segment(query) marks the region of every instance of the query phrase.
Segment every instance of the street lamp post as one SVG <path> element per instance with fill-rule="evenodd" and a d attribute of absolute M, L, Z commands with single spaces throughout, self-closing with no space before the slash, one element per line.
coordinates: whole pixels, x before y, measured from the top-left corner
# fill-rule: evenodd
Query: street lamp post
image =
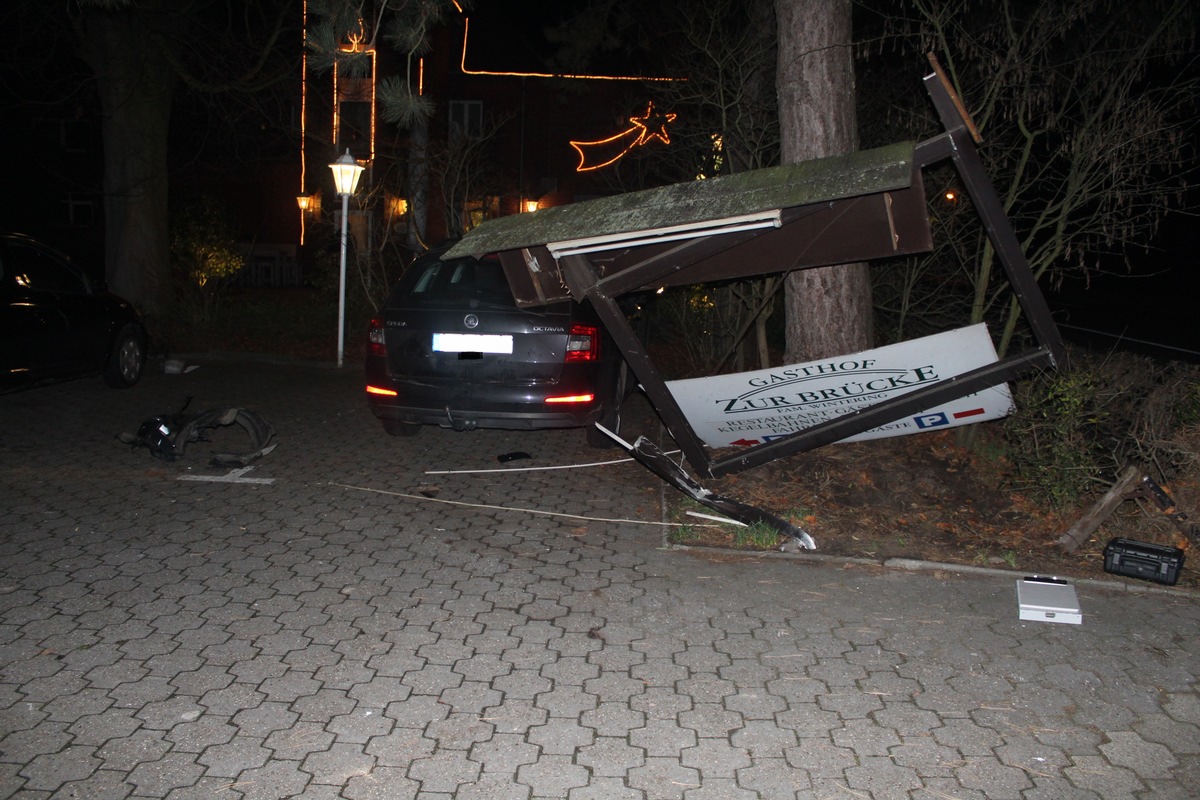
<path fill-rule="evenodd" d="M 347 225 L 349 196 L 355 192 L 359 179 L 364 168 L 358 164 L 348 150 L 331 165 L 336 192 L 342 199 L 341 222 L 337 349 L 337 366 L 341 368 L 344 358 L 345 322 L 345 294 L 347 251 Z"/>

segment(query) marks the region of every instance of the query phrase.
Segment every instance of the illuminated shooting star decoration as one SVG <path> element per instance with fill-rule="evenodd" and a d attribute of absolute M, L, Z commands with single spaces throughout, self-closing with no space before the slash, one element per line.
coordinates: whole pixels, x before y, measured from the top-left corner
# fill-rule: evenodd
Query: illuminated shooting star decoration
<path fill-rule="evenodd" d="M 570 145 L 577 151 L 580 157 L 580 162 L 576 169 L 578 172 L 591 171 L 613 164 L 636 147 L 645 145 L 656 138 L 665 144 L 670 144 L 670 137 L 666 126 L 677 118 L 675 113 L 660 113 L 655 111 L 653 102 L 649 102 L 643 115 L 630 118 L 631 127 L 608 138 L 592 142 L 570 141 Z"/>

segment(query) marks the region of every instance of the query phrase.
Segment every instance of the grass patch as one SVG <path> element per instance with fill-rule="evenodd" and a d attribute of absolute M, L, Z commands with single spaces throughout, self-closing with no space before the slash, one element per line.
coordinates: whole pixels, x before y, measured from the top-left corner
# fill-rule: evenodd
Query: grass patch
<path fill-rule="evenodd" d="M 735 546 L 742 548 L 761 549 L 772 549 L 777 546 L 781 533 L 773 527 L 764 523 L 758 522 L 745 527 L 738 526 L 734 529 L 733 538 Z"/>
<path fill-rule="evenodd" d="M 672 528 L 668 534 L 668 541 L 674 544 L 687 544 L 697 542 L 701 539 L 699 531 L 694 525 L 682 524 L 677 527 Z"/>
<path fill-rule="evenodd" d="M 309 288 L 270 288 L 266 289 L 228 289 L 203 323 L 189 323 L 181 314 L 148 321 L 156 350 L 165 354 L 183 352 L 254 352 L 330 362 L 336 357 L 337 325 L 337 294 Z M 345 315 L 346 329 L 345 347 L 347 361 L 361 363 L 365 355 L 366 331 L 372 308 L 361 302 L 352 303 L 348 301 Z"/>
<path fill-rule="evenodd" d="M 667 534 L 667 541 L 674 544 L 756 551 L 773 550 L 778 548 L 782 534 L 772 526 L 762 522 L 746 525 L 733 521 L 723 524 L 717 521 L 698 519 L 688 514 L 694 512 L 711 516 L 718 516 L 712 509 L 683 494 L 679 494 L 668 500 L 667 519 L 678 525 Z M 780 516 L 794 522 L 806 518 L 807 510 Z"/>

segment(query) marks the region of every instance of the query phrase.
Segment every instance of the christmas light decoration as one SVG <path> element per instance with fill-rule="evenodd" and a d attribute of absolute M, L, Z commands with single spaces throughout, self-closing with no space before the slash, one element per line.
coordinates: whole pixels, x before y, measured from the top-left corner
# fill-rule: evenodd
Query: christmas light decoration
<path fill-rule="evenodd" d="M 360 153 L 369 162 L 373 162 L 375 155 L 376 127 L 376 50 L 372 48 L 364 49 L 361 34 L 350 33 L 349 43 L 341 46 L 342 52 L 355 53 L 364 53 L 370 59 L 369 78 L 344 77 L 340 74 L 339 63 L 335 61 L 333 72 L 333 90 L 335 99 L 332 124 L 333 130 L 333 140 L 339 147 L 343 145 L 341 137 L 343 103 L 352 102 L 365 103 L 368 107 L 367 149 L 365 153 Z"/>
<path fill-rule="evenodd" d="M 308 41 L 308 23 L 307 0 L 304 0 L 302 11 L 303 16 L 302 21 L 303 34 L 301 56 L 301 96 L 300 119 L 300 190 L 301 196 L 306 196 L 306 151 L 307 129 L 307 63 Z M 300 204 L 300 232 L 299 243 L 302 247 L 305 243 L 306 227 L 309 209 L 304 204 Z"/>
<path fill-rule="evenodd" d="M 460 68 L 463 74 L 472 75 L 501 76 L 533 78 L 557 78 L 595 80 L 638 81 L 660 82 L 678 80 L 677 78 L 634 75 L 625 76 L 621 75 L 557 73 L 518 71 L 503 71 L 473 70 L 466 66 L 470 18 L 464 16 L 463 22 L 464 26 L 462 52 L 460 62 Z"/>
<path fill-rule="evenodd" d="M 590 142 L 574 141 L 569 142 L 581 157 L 576 172 L 582 172 L 596 170 L 615 163 L 636 147 L 643 146 L 656 139 L 665 144 L 670 144 L 670 137 L 666 126 L 677 118 L 675 113 L 656 113 L 652 101 L 647 104 L 646 112 L 641 116 L 629 117 L 631 127 L 619 133 L 604 139 Z"/>

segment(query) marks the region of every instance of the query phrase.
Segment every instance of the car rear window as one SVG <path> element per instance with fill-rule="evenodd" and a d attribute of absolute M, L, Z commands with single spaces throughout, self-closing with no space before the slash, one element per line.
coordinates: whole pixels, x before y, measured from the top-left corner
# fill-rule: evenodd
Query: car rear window
<path fill-rule="evenodd" d="M 507 308 L 515 308 L 515 302 L 499 260 L 493 257 L 477 260 L 472 258 L 444 261 L 434 259 L 416 262 L 403 276 L 394 297 L 416 306 L 449 306 L 466 304 L 474 301 Z"/>

